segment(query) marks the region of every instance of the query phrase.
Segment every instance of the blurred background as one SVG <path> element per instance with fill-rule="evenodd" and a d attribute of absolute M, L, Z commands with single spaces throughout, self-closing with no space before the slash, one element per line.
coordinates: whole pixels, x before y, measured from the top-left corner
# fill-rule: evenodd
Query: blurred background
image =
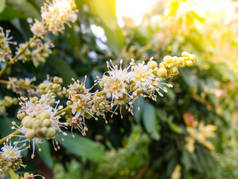
<path fill-rule="evenodd" d="M 41 145 L 43 151 L 39 152 L 34 160 L 29 159 L 31 152 L 25 154 L 24 162 L 28 166 L 18 172 L 30 171 L 42 175 L 47 178 L 62 179 L 68 178 L 73 179 L 148 179 L 152 178 L 165 179 L 234 179 L 238 178 L 238 157 L 237 128 L 238 117 L 237 113 L 238 87 L 238 39 L 237 22 L 238 1 L 222 0 L 76 0 L 79 11 L 78 20 L 62 34 L 51 37 L 55 46 L 53 53 L 45 63 L 36 68 L 29 62 L 24 64 L 19 62 L 8 71 L 8 76 L 15 76 L 23 78 L 36 76 L 37 81 L 43 81 L 48 75 L 53 76 L 57 75 L 63 78 L 66 86 L 70 84 L 72 78 L 81 79 L 88 74 L 88 86 L 92 85 L 97 75 L 102 76 L 106 69 L 106 61 L 111 59 L 117 64 L 122 58 L 125 64 L 129 63 L 132 58 L 138 61 L 148 61 L 152 56 L 159 63 L 165 55 L 175 55 L 180 56 L 183 51 L 194 53 L 199 59 L 195 66 L 180 70 L 180 75 L 171 81 L 175 86 L 163 97 L 159 97 L 156 102 L 142 98 L 134 103 L 134 116 L 130 115 L 126 110 L 122 112 L 125 118 L 121 119 L 119 115 L 112 118 L 108 115 L 108 125 L 103 118 L 97 121 L 87 120 L 89 131 L 86 137 L 81 136 L 77 131 L 73 131 L 76 137 L 66 136 L 65 141 L 61 142 L 62 148 L 58 152 L 54 151 L 50 140 Z M 11 31 L 14 41 L 23 42 L 32 36 L 29 25 L 33 18 L 40 18 L 40 9 L 44 0 L 0 0 L 0 26 Z M 190 134 L 187 129 L 192 127 L 197 123 L 214 125 L 217 129 L 213 138 L 208 139 L 210 148 L 197 140 L 193 145 L 195 151 L 189 152 L 186 139 Z M 11 121 L 16 119 L 17 106 L 8 109 L 6 113 L 0 115 L 0 137 L 5 136 L 11 132 L 10 125 Z M 1 85 L 0 90 L 0 97 L 7 95 L 17 96 Z M 197 131 L 196 136 L 204 136 L 210 131 L 206 129 Z M 137 110 L 138 106 L 142 110 Z"/>

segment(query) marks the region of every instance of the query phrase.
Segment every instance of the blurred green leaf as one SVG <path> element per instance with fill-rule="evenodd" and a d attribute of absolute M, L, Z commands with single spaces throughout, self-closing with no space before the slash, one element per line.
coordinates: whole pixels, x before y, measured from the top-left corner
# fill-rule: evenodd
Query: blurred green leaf
<path fill-rule="evenodd" d="M 102 145 L 92 141 L 89 139 L 85 137 L 83 137 L 77 134 L 73 134 L 76 136 L 73 138 L 71 133 L 69 132 L 67 132 L 67 136 L 65 136 L 62 134 L 61 134 L 57 137 L 62 146 L 64 147 L 70 152 L 78 156 L 80 156 L 90 160 L 94 162 L 102 162 L 105 157 L 105 153 L 104 148 Z M 64 138 L 64 141 L 62 142 L 61 138 Z"/>
<path fill-rule="evenodd" d="M 17 9 L 22 12 L 25 16 L 29 16 L 35 18 L 40 18 L 40 13 L 38 11 L 29 1 L 25 0 L 8 0 L 7 3 L 11 5 L 13 7 Z"/>
<path fill-rule="evenodd" d="M 49 168 L 52 168 L 53 166 L 53 159 L 51 155 L 49 142 L 48 141 L 44 141 L 39 147 L 43 150 L 40 152 L 39 153 L 40 158 L 42 159 Z"/>
<path fill-rule="evenodd" d="M 182 69 L 180 73 L 184 80 L 187 84 L 187 85 L 191 87 L 198 88 L 198 81 L 197 76 L 194 75 L 191 71 L 191 70 L 186 69 Z"/>
<path fill-rule="evenodd" d="M 53 55 L 51 55 L 47 61 L 48 64 L 58 72 L 63 79 L 65 83 L 66 84 L 70 84 L 72 82 L 72 78 L 73 78 L 77 79 L 78 77 L 74 71 L 72 69 L 68 63 L 61 58 L 57 56 Z"/>
<path fill-rule="evenodd" d="M 172 122 L 168 122 L 170 129 L 174 132 L 180 134 L 182 133 L 182 130 L 179 126 Z"/>
<path fill-rule="evenodd" d="M 3 137 L 7 136 L 9 134 L 13 131 L 11 128 L 12 124 L 10 123 L 14 120 L 9 118 L 3 118 L 5 119 L 0 119 L 0 135 Z"/>
<path fill-rule="evenodd" d="M 146 131 L 151 134 L 152 138 L 153 138 L 157 140 L 159 139 L 159 129 L 158 122 L 156 118 L 156 114 L 154 106 L 148 103 L 144 103 L 143 114 L 143 121 Z"/>
<path fill-rule="evenodd" d="M 26 16 L 25 16 L 17 9 L 7 5 L 4 9 L 0 14 L 0 20 L 11 20 L 17 18 L 21 18 L 19 19 L 23 18 L 26 18 Z"/>
<path fill-rule="evenodd" d="M 4 10 L 6 3 L 6 1 L 5 0 L 1 0 L 0 3 L 0 13 Z"/>
<path fill-rule="evenodd" d="M 184 150 L 182 154 L 182 162 L 184 166 L 186 169 L 187 170 L 191 169 L 193 164 L 192 163 L 191 156 L 192 154 L 186 150 Z"/>

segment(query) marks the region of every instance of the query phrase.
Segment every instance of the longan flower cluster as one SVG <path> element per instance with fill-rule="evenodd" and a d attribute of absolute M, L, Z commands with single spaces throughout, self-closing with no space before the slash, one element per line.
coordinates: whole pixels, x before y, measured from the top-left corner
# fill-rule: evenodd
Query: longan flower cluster
<path fill-rule="evenodd" d="M 60 116 L 55 115 L 60 108 L 56 104 L 56 108 L 52 106 L 55 105 L 55 99 L 46 95 L 42 95 L 41 98 L 35 97 L 30 98 L 30 99 L 23 102 L 21 102 L 21 108 L 18 112 L 17 118 L 18 117 L 22 122 L 22 127 L 19 128 L 19 131 L 24 135 L 22 136 L 26 137 L 30 142 L 31 140 L 36 143 L 41 141 L 43 139 L 54 139 L 56 135 L 57 132 L 61 131 L 59 126 L 63 125 L 59 120 Z"/>
<path fill-rule="evenodd" d="M 51 47 L 53 47 L 53 45 L 49 40 L 45 41 L 41 40 L 38 38 L 31 41 L 29 46 L 28 47 L 27 43 L 23 44 L 20 44 L 18 50 L 17 54 L 18 53 L 22 52 L 21 55 L 19 55 L 18 59 L 23 60 L 23 62 L 32 61 L 34 66 L 36 67 L 39 66 L 40 63 L 44 63 L 46 58 L 50 55 L 52 51 L 51 52 Z"/>
<path fill-rule="evenodd" d="M 177 67 L 180 67 L 191 66 L 197 61 L 197 57 L 195 55 L 187 53 L 188 52 L 183 52 L 181 57 L 174 56 L 174 57 L 169 56 L 165 56 L 163 59 L 163 62 L 159 65 L 159 69 L 157 71 L 157 75 L 160 77 L 165 79 L 168 78 L 178 75 L 178 71 Z"/>
<path fill-rule="evenodd" d="M 189 136 L 185 138 L 186 143 L 186 147 L 188 151 L 193 152 L 195 149 L 195 145 L 194 147 L 195 141 L 197 141 L 207 147 L 208 149 L 212 150 L 214 149 L 213 144 L 206 139 L 211 138 L 215 136 L 216 126 L 212 125 L 204 125 L 204 123 L 200 122 L 202 123 L 195 123 L 194 126 L 187 127 L 187 129 Z"/>
<path fill-rule="evenodd" d="M 104 93 L 98 91 L 94 93 L 89 92 L 89 89 L 86 89 L 85 84 L 84 82 L 75 81 L 72 85 L 70 85 L 68 90 L 69 100 L 66 105 L 71 109 L 73 115 L 74 115 L 72 119 L 68 120 L 68 122 L 70 126 L 78 129 L 81 133 L 86 135 L 87 128 L 85 123 L 85 119 L 89 119 L 93 117 L 96 119 L 98 119 L 94 116 L 101 116 L 105 117 L 105 112 L 111 109 L 111 107 L 104 94 Z"/>
<path fill-rule="evenodd" d="M 37 90 L 37 94 L 47 94 L 53 96 L 57 96 L 55 95 L 62 97 L 66 95 L 67 93 L 67 91 L 65 87 L 62 87 L 63 79 L 59 77 L 55 77 L 57 76 L 54 77 L 52 83 L 49 79 L 47 80 L 46 80 L 39 85 L 38 84 Z"/>
<path fill-rule="evenodd" d="M 8 171 L 10 169 L 15 170 L 19 169 L 22 165 L 21 152 L 19 148 L 15 146 L 13 146 L 6 144 L 1 148 L 0 155 L 0 176 L 3 175 L 5 175 Z"/>
<path fill-rule="evenodd" d="M 111 98 L 114 105 L 120 105 L 128 103 L 130 107 L 132 102 L 137 98 L 141 96 L 153 98 L 151 99 L 156 100 L 157 94 L 163 96 L 162 92 L 167 92 L 166 87 L 171 87 L 170 84 L 163 83 L 164 79 L 172 77 L 178 74 L 178 70 L 177 67 L 191 66 L 196 60 L 195 56 L 186 52 L 184 52 L 181 57 L 172 57 L 168 56 L 164 58 L 162 64 L 161 62 L 158 69 L 158 63 L 151 59 L 147 64 L 144 62 L 137 64 L 132 60 L 130 64 L 126 69 L 122 69 L 122 60 L 120 66 L 120 67 L 108 63 L 108 67 L 109 71 L 99 80 L 99 84 L 105 94 L 107 98 Z"/>
<path fill-rule="evenodd" d="M 28 95 L 29 95 L 34 93 L 34 89 L 33 91 L 34 85 L 31 83 L 36 80 L 34 79 L 36 78 L 29 79 L 31 78 L 19 79 L 18 79 L 14 77 L 9 77 L 7 84 L 7 88 L 20 95 L 24 95 L 27 90 Z"/>
<path fill-rule="evenodd" d="M 40 178 L 44 179 L 46 178 L 40 175 L 35 175 L 31 173 L 25 172 L 27 173 L 23 173 L 25 174 L 18 179 L 34 179 L 36 177 L 42 177 Z"/>
<path fill-rule="evenodd" d="M 4 96 L 3 100 L 0 100 L 0 114 L 5 113 L 6 109 L 6 107 L 10 107 L 12 105 L 16 105 L 18 103 L 18 99 L 16 98 L 15 98 L 8 96 Z"/>
<path fill-rule="evenodd" d="M 150 98 L 156 101 L 157 94 L 163 96 L 162 92 L 167 92 L 167 87 L 171 87 L 173 86 L 162 81 L 165 79 L 158 76 L 157 72 L 160 68 L 157 68 L 157 63 L 151 59 L 147 64 L 144 62 L 136 64 L 133 59 L 130 64 L 126 69 L 122 69 L 122 61 L 120 61 L 120 67 L 113 65 L 112 61 L 109 62 L 111 63 L 107 63 L 108 70 L 101 78 L 97 77 L 98 79 L 97 81 L 102 90 L 94 93 L 90 92 L 90 89 L 85 88 L 85 82 L 74 81 L 67 91 L 69 100 L 66 105 L 71 109 L 73 117 L 68 120 L 69 125 L 82 131 L 85 127 L 85 119 L 89 119 L 93 117 L 97 119 L 96 115 L 105 117 L 105 113 L 111 111 L 115 106 L 115 111 L 119 105 L 121 109 L 124 104 L 127 110 L 133 114 L 133 102 L 141 96 Z M 190 58 L 185 57 L 181 57 L 186 61 Z M 161 63 L 165 66 L 165 61 Z M 177 66 L 178 66 L 177 61 L 175 60 Z M 194 60 L 192 63 L 196 62 Z"/>
<path fill-rule="evenodd" d="M 33 34 L 37 36 L 42 38 L 46 35 L 47 31 L 46 31 L 43 23 L 36 19 L 35 20 L 35 21 L 33 25 L 31 26 L 31 30 Z"/>
<path fill-rule="evenodd" d="M 25 79 L 9 78 L 8 82 L 0 79 L 0 83 L 7 85 L 7 88 L 22 96 L 27 96 L 31 98 L 20 98 L 24 101 L 20 102 L 21 108 L 18 112 L 17 117 L 21 120 L 21 124 L 19 127 L 14 121 L 12 129 L 17 129 L 12 134 L 0 140 L 0 145 L 1 144 L 11 137 L 18 137 L 20 140 L 13 144 L 25 143 L 22 145 L 25 147 L 27 142 L 31 142 L 33 147 L 33 158 L 34 156 L 34 146 L 37 144 L 42 142 L 42 139 L 53 139 L 53 144 L 55 144 L 59 147 L 55 138 L 58 132 L 61 132 L 61 127 L 67 127 L 68 123 L 63 123 L 59 121 L 60 117 L 68 110 L 63 109 L 55 99 L 56 96 L 62 97 L 67 96 L 67 92 L 66 88 L 62 87 L 62 79 L 54 76 L 53 81 L 47 80 L 37 86 L 31 83 L 36 79 Z M 32 61 L 35 67 L 39 66 L 40 63 L 44 63 L 46 59 L 51 53 L 51 49 L 53 46 L 48 36 L 48 32 L 52 32 L 53 34 L 57 34 L 61 32 L 65 29 L 65 25 L 70 25 L 71 22 L 75 22 L 77 18 L 77 12 L 76 5 L 74 0 L 48 0 L 41 9 L 41 14 L 42 20 L 34 20 L 34 23 L 30 26 L 31 30 L 34 35 L 28 42 L 18 45 L 14 54 L 12 52 L 9 45 L 14 43 L 10 42 L 9 31 L 4 32 L 0 26 L 0 62 L 5 62 L 5 66 L 0 71 L 0 77 L 4 74 L 10 66 L 14 64 L 18 60 L 22 60 L 23 62 Z M 0 177 L 8 173 L 10 174 L 19 168 L 22 164 L 20 150 L 16 147 L 5 145 L 0 153 Z M 93 107 L 90 111 L 93 113 L 102 114 L 103 109 L 100 105 L 103 100 L 98 93 L 94 93 L 98 95 L 90 96 L 95 101 L 91 102 Z M 4 99 L 0 101 L 0 112 L 5 111 L 5 108 L 13 104 L 17 103 L 17 99 L 5 96 Z M 36 177 L 34 175 L 26 173 L 22 178 L 27 179 Z M 75 120 L 78 121 L 76 115 L 71 121 Z M 85 134 L 87 130 L 85 126 L 83 130 Z"/>
<path fill-rule="evenodd" d="M 58 34 L 60 32 L 64 31 L 65 27 L 65 24 L 69 25 L 70 22 L 75 22 L 77 18 L 77 12 L 76 5 L 74 0 L 52 0 L 52 2 L 51 2 L 48 0 L 47 1 L 41 9 L 41 12 L 42 22 L 46 29 L 54 34 Z M 34 30 L 35 34 L 41 35 L 42 34 L 41 30 L 40 33 L 37 33 L 37 30 Z M 39 22 L 35 22 L 38 23 L 38 27 L 34 29 L 40 29 L 40 25 Z"/>
<path fill-rule="evenodd" d="M 0 26 L 0 62 L 5 62 L 7 60 L 11 59 L 12 53 L 10 48 L 9 45 L 11 42 L 10 43 L 11 38 L 9 36 L 9 31 L 5 32 L 7 33 L 5 34 L 2 28 Z"/>

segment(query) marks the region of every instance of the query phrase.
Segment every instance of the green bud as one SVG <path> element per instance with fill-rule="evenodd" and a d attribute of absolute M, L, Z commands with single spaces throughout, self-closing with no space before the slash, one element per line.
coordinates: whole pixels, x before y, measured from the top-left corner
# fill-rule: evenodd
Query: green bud
<path fill-rule="evenodd" d="M 27 116 L 23 118 L 22 122 L 23 126 L 27 128 L 31 128 L 33 124 L 34 120 L 33 122 L 34 119 L 32 117 L 28 116 Z"/>
<path fill-rule="evenodd" d="M 41 121 L 39 120 L 35 120 L 32 125 L 32 128 L 35 129 L 40 127 L 41 125 Z"/>
<path fill-rule="evenodd" d="M 54 137 L 56 133 L 56 130 L 55 129 L 50 127 L 51 128 L 48 128 L 46 135 L 47 138 L 49 139 Z"/>
<path fill-rule="evenodd" d="M 40 133 L 44 135 L 46 135 L 48 128 L 47 127 L 43 127 L 40 129 Z"/>
<path fill-rule="evenodd" d="M 26 133 L 26 137 L 29 139 L 33 138 L 35 134 L 34 130 L 32 129 L 28 129 Z"/>
<path fill-rule="evenodd" d="M 50 119 L 46 119 L 42 122 L 42 126 L 45 127 L 50 127 L 51 126 L 51 122 Z"/>
<path fill-rule="evenodd" d="M 49 119 L 50 118 L 50 114 L 46 112 L 44 112 L 40 114 L 40 119 L 42 120 Z"/>

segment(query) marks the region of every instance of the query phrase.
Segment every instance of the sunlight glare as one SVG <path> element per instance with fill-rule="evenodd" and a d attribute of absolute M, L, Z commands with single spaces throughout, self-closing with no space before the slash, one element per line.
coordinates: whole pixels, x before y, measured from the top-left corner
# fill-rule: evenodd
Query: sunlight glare
<path fill-rule="evenodd" d="M 233 14 L 231 0 L 187 0 L 182 6 L 180 9 L 181 11 L 185 11 L 189 9 L 191 10 L 192 9 L 199 13 L 200 15 L 214 19 L 218 19 L 221 17 L 228 19 L 228 18 L 232 18 Z M 122 17 L 129 17 L 133 20 L 136 25 L 138 25 L 141 23 L 143 15 L 144 14 L 151 11 L 154 3 L 155 3 L 159 0 L 116 0 L 116 7 L 118 22 L 120 26 L 124 26 L 123 25 Z"/>
<path fill-rule="evenodd" d="M 126 16 L 126 17 L 130 17 L 135 23 L 137 25 L 141 23 L 143 14 L 150 11 L 152 9 L 152 5 L 158 0 L 116 0 L 116 5 L 117 7 L 116 12 L 117 10 L 117 16 L 119 23 L 120 26 L 123 26 L 122 18 Z"/>

